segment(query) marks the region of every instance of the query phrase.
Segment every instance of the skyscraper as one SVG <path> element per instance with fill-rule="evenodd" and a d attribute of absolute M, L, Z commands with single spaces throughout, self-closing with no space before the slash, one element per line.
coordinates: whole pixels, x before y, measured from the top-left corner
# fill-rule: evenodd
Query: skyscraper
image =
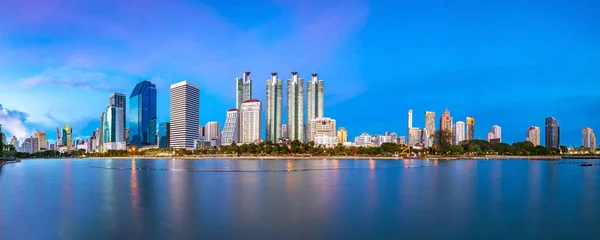
<path fill-rule="evenodd" d="M 242 103 L 241 116 L 241 136 L 240 143 L 253 143 L 256 141 L 261 139 L 261 131 L 262 133 L 261 124 L 262 119 L 261 110 L 261 102 L 258 100 L 247 100 Z"/>
<path fill-rule="evenodd" d="M 466 136 L 465 140 L 474 140 L 474 130 L 475 126 L 474 117 L 467 117 L 466 120 Z"/>
<path fill-rule="evenodd" d="M 459 121 L 455 123 L 455 144 L 459 144 L 461 142 L 466 140 L 465 137 L 465 123 L 461 121 Z"/>
<path fill-rule="evenodd" d="M 297 140 L 301 142 L 304 142 L 304 99 L 304 82 L 303 78 L 299 78 L 297 72 L 292 72 L 292 78 L 288 79 L 287 86 L 287 104 L 288 118 L 287 123 L 289 139 L 293 141 L 293 140 Z"/>
<path fill-rule="evenodd" d="M 200 102 L 200 90 L 198 86 L 188 81 L 181 81 L 170 86 L 170 121 L 171 127 L 170 146 L 174 149 L 193 149 L 195 140 L 198 138 L 198 131 L 200 112 L 199 106 Z"/>
<path fill-rule="evenodd" d="M 122 119 L 125 115 L 122 107 L 108 106 L 106 110 L 105 118 L 104 123 L 104 147 L 103 145 L 104 150 L 125 150 L 126 148 L 124 130 L 123 132 L 124 127 Z"/>
<path fill-rule="evenodd" d="M 104 150 L 103 143 L 105 142 L 104 133 L 104 132 L 105 112 L 102 112 L 100 119 L 100 126 L 98 135 L 99 141 L 99 143 L 98 148 L 99 152 L 104 152 Z M 58 141 L 57 144 L 58 146 Z"/>
<path fill-rule="evenodd" d="M 239 143 L 240 116 L 238 109 L 229 109 L 231 110 L 227 111 L 226 119 L 221 138 L 221 145 L 228 146 L 232 144 L 233 143 Z"/>
<path fill-rule="evenodd" d="M 338 141 L 339 143 L 343 143 L 348 142 L 348 135 L 347 131 L 344 127 L 340 127 L 338 131 L 337 132 Z"/>
<path fill-rule="evenodd" d="M 312 79 L 306 83 L 306 122 L 309 123 L 313 119 L 320 117 L 324 117 L 324 81 L 319 79 L 317 73 L 312 73 Z M 307 132 L 310 133 L 310 123 L 309 125 L 309 129 L 307 129 Z"/>
<path fill-rule="evenodd" d="M 109 106 L 119 107 L 122 108 L 122 115 L 123 113 L 122 122 L 123 130 L 122 136 L 126 136 L 127 135 L 126 130 L 127 129 L 126 120 L 127 107 L 126 102 L 126 95 L 119 93 L 112 93 L 109 98 Z M 125 139 L 126 142 L 129 139 Z"/>
<path fill-rule="evenodd" d="M 586 127 L 582 129 L 582 147 L 594 151 L 596 147 L 595 146 L 595 135 L 592 129 L 588 127 Z"/>
<path fill-rule="evenodd" d="M 412 127 L 412 110 L 409 110 L 408 113 L 408 129 L 410 130 Z"/>
<path fill-rule="evenodd" d="M 241 106 L 244 101 L 252 99 L 252 81 L 250 78 L 250 72 L 244 72 L 242 78 L 236 78 L 236 108 L 241 110 Z"/>
<path fill-rule="evenodd" d="M 487 136 L 487 138 L 488 142 L 493 143 L 500 143 L 501 141 L 501 127 L 497 125 L 493 125 L 490 131 Z"/>
<path fill-rule="evenodd" d="M 421 142 L 422 131 L 418 128 L 414 128 L 412 125 L 412 110 L 409 110 L 408 113 L 408 146 L 411 147 L 415 146 L 416 144 Z"/>
<path fill-rule="evenodd" d="M 527 141 L 531 142 L 534 146 L 538 146 L 541 145 L 540 136 L 540 132 L 541 134 L 540 128 L 535 126 L 530 126 L 527 131 L 526 134 L 526 141 Z"/>
<path fill-rule="evenodd" d="M 205 126 L 205 139 L 208 141 L 214 142 L 215 145 L 212 147 L 219 147 L 221 144 L 221 134 L 220 125 L 219 123 L 215 121 L 210 121 L 212 122 L 207 122 Z"/>
<path fill-rule="evenodd" d="M 266 140 L 268 141 L 277 142 L 282 136 L 282 105 L 283 95 L 282 86 L 283 88 L 282 80 L 278 78 L 278 74 L 274 72 L 270 74 L 272 79 L 266 80 Z"/>
<path fill-rule="evenodd" d="M 560 128 L 557 120 L 553 117 L 550 117 L 545 119 L 545 143 L 546 147 L 551 148 L 559 148 L 560 144 Z"/>
<path fill-rule="evenodd" d="M 156 96 L 157 94 L 155 85 L 148 81 L 142 81 L 136 85 L 131 94 L 129 103 L 130 107 L 129 130 L 130 144 L 139 148 L 143 146 L 156 145 L 157 109 L 157 103 Z"/>
<path fill-rule="evenodd" d="M 34 138 L 38 139 L 38 147 L 37 151 L 47 150 L 47 143 L 46 136 L 46 132 L 42 132 L 38 130 L 39 131 L 34 132 Z"/>
<path fill-rule="evenodd" d="M 435 112 L 427 111 L 425 113 L 425 129 L 427 129 L 428 133 L 433 136 L 436 130 L 435 121 Z"/>
<path fill-rule="evenodd" d="M 448 109 L 446 108 L 441 118 L 440 119 L 440 130 L 443 130 L 449 133 L 452 133 L 453 131 L 452 127 L 453 123 L 452 118 Z"/>
<path fill-rule="evenodd" d="M 159 145 L 158 147 L 163 149 L 167 149 L 170 148 L 170 144 L 169 146 L 170 140 L 170 124 L 169 122 L 159 123 Z"/>
<path fill-rule="evenodd" d="M 71 127 L 67 124 L 65 128 L 63 129 L 62 134 L 62 138 L 61 136 L 62 142 L 62 146 L 68 147 L 66 148 L 70 150 L 71 150 L 73 146 L 72 139 L 72 131 Z"/>
<path fill-rule="evenodd" d="M 282 124 L 282 137 L 287 139 L 288 137 L 289 139 L 288 129 L 287 124 Z"/>

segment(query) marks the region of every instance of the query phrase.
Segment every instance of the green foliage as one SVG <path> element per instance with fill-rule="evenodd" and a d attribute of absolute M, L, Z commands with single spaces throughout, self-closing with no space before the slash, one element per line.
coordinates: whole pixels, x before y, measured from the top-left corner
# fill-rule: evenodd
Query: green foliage
<path fill-rule="evenodd" d="M 436 153 L 444 155 L 449 153 L 450 149 L 452 145 L 452 133 L 444 130 L 439 130 L 435 132 L 434 137 L 434 144 L 436 152 Z"/>

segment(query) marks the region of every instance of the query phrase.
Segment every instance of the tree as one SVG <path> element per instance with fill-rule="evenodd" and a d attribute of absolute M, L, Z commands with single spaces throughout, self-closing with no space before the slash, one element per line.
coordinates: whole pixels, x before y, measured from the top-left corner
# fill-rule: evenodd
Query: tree
<path fill-rule="evenodd" d="M 449 147 L 452 146 L 452 133 L 448 131 L 444 130 L 439 130 L 435 132 L 434 137 L 434 144 L 437 149 L 437 153 L 445 154 L 449 151 Z"/>
<path fill-rule="evenodd" d="M 0 125 L 0 156 L 2 156 L 5 150 L 4 141 L 4 135 L 2 131 L 2 125 Z"/>

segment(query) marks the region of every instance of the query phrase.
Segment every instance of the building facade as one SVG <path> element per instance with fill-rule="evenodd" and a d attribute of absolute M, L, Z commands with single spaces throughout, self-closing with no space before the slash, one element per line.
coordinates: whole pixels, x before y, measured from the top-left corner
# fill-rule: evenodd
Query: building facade
<path fill-rule="evenodd" d="M 261 140 L 262 125 L 261 120 L 262 122 L 262 106 L 260 101 L 252 99 L 253 100 L 247 100 L 242 103 L 241 116 L 241 132 L 240 143 L 253 143 L 257 141 Z"/>
<path fill-rule="evenodd" d="M 317 73 L 313 73 L 311 80 L 306 83 L 306 122 L 309 123 L 313 119 L 321 117 L 324 117 L 324 80 L 320 80 Z M 310 128 L 311 124 L 308 124 L 309 129 L 305 130 L 309 133 L 311 132 Z"/>
<path fill-rule="evenodd" d="M 535 126 L 530 126 L 527 131 L 526 134 L 526 141 L 532 142 L 531 143 L 535 146 L 540 146 L 541 144 L 540 138 L 541 132 L 539 127 Z"/>
<path fill-rule="evenodd" d="M 185 149 L 192 150 L 194 149 L 195 141 L 198 137 L 199 116 L 200 108 L 200 90 L 198 86 L 188 81 L 181 81 L 170 86 L 170 125 L 171 129 L 170 142 L 170 147 L 174 149 Z"/>
<path fill-rule="evenodd" d="M 336 138 L 337 140 L 336 126 L 336 122 L 334 119 L 323 117 L 319 117 L 312 119 L 310 122 L 310 128 L 309 128 L 311 131 L 309 135 L 309 141 L 315 141 L 315 135 L 320 134 L 328 136 L 331 138 Z"/>
<path fill-rule="evenodd" d="M 42 132 L 38 130 L 39 131 L 34 132 L 34 138 L 38 139 L 38 147 L 37 151 L 49 150 L 47 149 L 47 145 L 46 132 Z"/>
<path fill-rule="evenodd" d="M 359 136 L 355 137 L 354 142 L 356 147 L 367 147 L 371 145 L 372 141 L 371 139 L 372 139 L 370 135 L 366 133 L 363 133 Z"/>
<path fill-rule="evenodd" d="M 461 121 L 459 121 L 455 123 L 455 138 L 454 140 L 455 144 L 459 144 L 461 142 L 466 140 L 465 131 L 465 123 Z"/>
<path fill-rule="evenodd" d="M 148 81 L 142 81 L 136 85 L 130 96 L 129 103 L 129 143 L 134 146 L 140 148 L 143 146 L 153 146 L 157 145 L 156 129 L 157 125 L 157 93 L 155 85 Z"/>
<path fill-rule="evenodd" d="M 430 135 L 432 136 L 434 135 L 436 130 L 435 121 L 435 112 L 427 111 L 425 113 L 425 128 Z"/>
<path fill-rule="evenodd" d="M 122 124 L 123 128 L 122 136 L 126 136 L 127 134 L 126 132 L 127 126 L 126 124 L 127 114 L 126 95 L 121 93 L 112 93 L 109 98 L 109 106 L 118 107 L 122 108 L 123 110 L 122 114 L 123 114 L 122 120 Z M 129 139 L 125 139 L 126 142 Z"/>
<path fill-rule="evenodd" d="M 159 145 L 158 147 L 162 149 L 169 149 L 170 147 L 170 124 L 169 122 L 159 123 L 159 129 L 158 133 L 159 137 Z"/>
<path fill-rule="evenodd" d="M 292 78 L 288 79 L 287 86 L 287 127 L 289 139 L 293 141 L 297 140 L 301 142 L 305 142 L 304 117 L 304 79 L 298 77 L 298 72 L 292 72 Z"/>
<path fill-rule="evenodd" d="M 236 108 L 241 110 L 241 106 L 244 101 L 252 99 L 252 81 L 250 78 L 250 72 L 244 72 L 242 76 L 242 78 L 236 78 Z"/>
<path fill-rule="evenodd" d="M 347 130 L 343 127 L 341 127 L 337 132 L 337 137 L 339 142 L 342 143 L 348 142 L 348 135 Z"/>
<path fill-rule="evenodd" d="M 240 112 L 236 109 L 231 109 L 227 111 L 225 124 L 223 130 L 221 138 L 221 145 L 228 146 L 234 143 L 239 143 L 240 116 Z"/>
<path fill-rule="evenodd" d="M 550 117 L 545 119 L 545 143 L 546 147 L 551 148 L 559 148 L 560 144 L 560 128 L 557 120 L 553 117 Z"/>
<path fill-rule="evenodd" d="M 411 127 L 410 129 L 409 127 L 408 138 L 408 145 L 409 147 L 413 147 L 418 144 L 421 143 L 421 131 L 419 128 Z"/>
<path fill-rule="evenodd" d="M 475 122 L 474 117 L 467 117 L 466 120 L 466 133 L 465 140 L 475 140 L 475 136 L 474 132 L 475 128 Z"/>
<path fill-rule="evenodd" d="M 212 122 L 207 122 L 205 126 L 205 140 L 215 143 L 211 146 L 215 147 L 219 147 L 221 144 L 221 130 L 220 125 L 219 123 L 215 121 L 210 121 Z"/>
<path fill-rule="evenodd" d="M 453 122 L 452 118 L 448 109 L 445 109 L 445 110 L 440 119 L 440 129 L 449 133 L 453 133 L 453 129 L 452 128 Z"/>
<path fill-rule="evenodd" d="M 266 81 L 266 140 L 268 141 L 277 142 L 282 136 L 282 123 L 283 89 L 283 84 L 281 79 L 278 79 L 277 73 L 273 72 L 270 79 Z"/>
<path fill-rule="evenodd" d="M 63 129 L 62 134 L 61 141 L 62 139 L 62 146 L 66 147 L 68 150 L 72 150 L 73 148 L 72 135 L 72 131 L 71 127 L 67 124 L 65 128 Z"/>
<path fill-rule="evenodd" d="M 591 151 L 595 151 L 596 148 L 595 143 L 596 142 L 595 135 L 592 128 L 586 127 L 582 129 L 582 147 L 586 149 L 590 149 Z"/>

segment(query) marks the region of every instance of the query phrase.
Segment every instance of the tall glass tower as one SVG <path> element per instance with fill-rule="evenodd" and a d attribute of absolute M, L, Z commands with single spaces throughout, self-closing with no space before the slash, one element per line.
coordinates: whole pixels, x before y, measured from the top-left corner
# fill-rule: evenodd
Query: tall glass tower
<path fill-rule="evenodd" d="M 324 81 L 319 79 L 318 78 L 318 74 L 314 73 L 313 72 L 311 81 L 307 82 L 306 87 L 307 94 L 306 105 L 306 118 L 307 116 L 306 122 L 308 128 L 306 132 L 310 134 L 311 133 L 310 126 L 310 121 L 316 118 L 324 117 Z M 313 139 L 315 136 L 307 136 L 306 139 Z"/>
<path fill-rule="evenodd" d="M 130 105 L 129 110 L 129 126 L 130 130 L 129 134 L 130 140 L 130 144 L 139 148 L 143 146 L 153 145 L 157 145 L 156 133 L 157 121 L 156 123 L 157 115 L 157 103 L 156 96 L 157 94 L 155 85 L 148 81 L 142 81 L 136 85 L 130 96 L 129 105 Z"/>
<path fill-rule="evenodd" d="M 299 140 L 300 142 L 304 142 L 304 78 L 299 78 L 297 72 L 292 72 L 292 78 L 288 79 L 287 86 L 287 108 L 288 114 L 287 125 L 288 135 L 290 140 Z"/>
<path fill-rule="evenodd" d="M 266 140 L 268 141 L 277 142 L 282 136 L 282 101 L 283 97 L 282 86 L 282 80 L 277 78 L 279 77 L 276 72 L 271 73 L 271 79 L 266 80 L 266 119 L 267 123 L 266 134 Z"/>
<path fill-rule="evenodd" d="M 241 110 L 241 106 L 244 101 L 253 99 L 252 98 L 252 81 L 250 78 L 250 72 L 244 72 L 242 78 L 236 78 L 236 108 Z"/>

